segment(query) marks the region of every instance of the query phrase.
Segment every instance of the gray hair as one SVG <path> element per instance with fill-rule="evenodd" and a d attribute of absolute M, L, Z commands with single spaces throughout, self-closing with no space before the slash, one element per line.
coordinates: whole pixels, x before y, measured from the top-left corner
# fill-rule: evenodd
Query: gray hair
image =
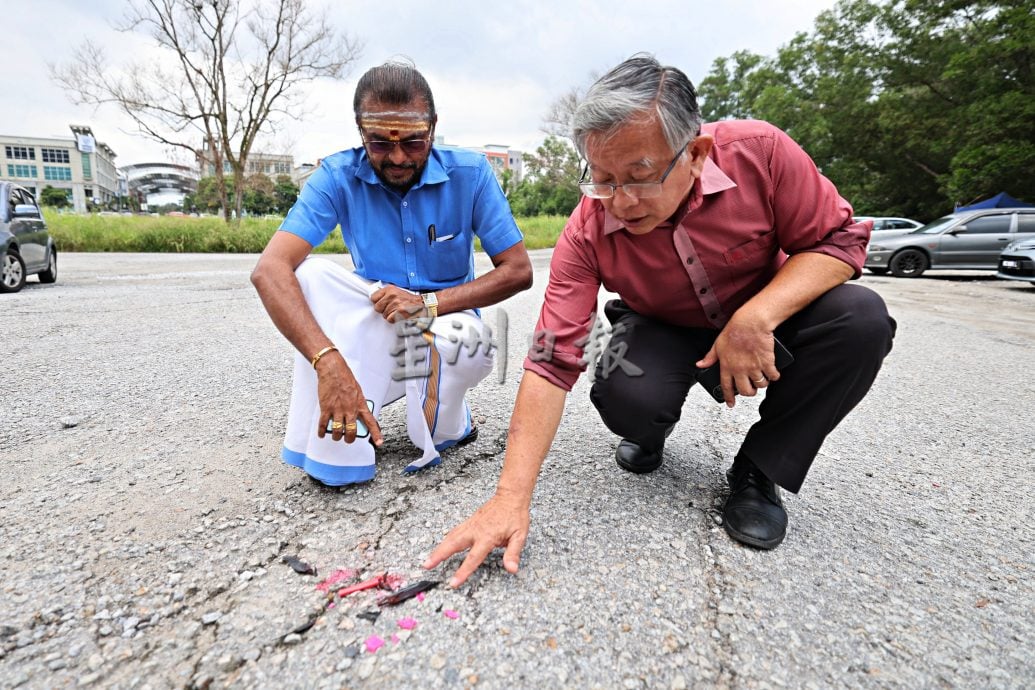
<path fill-rule="evenodd" d="M 693 84 L 683 72 L 674 67 L 661 65 L 653 56 L 645 53 L 637 53 L 611 70 L 592 85 L 575 111 L 572 122 L 574 143 L 581 156 L 586 157 L 586 143 L 591 134 L 610 135 L 621 126 L 639 118 L 659 120 L 667 142 L 673 153 L 699 134 L 702 119 Z"/>

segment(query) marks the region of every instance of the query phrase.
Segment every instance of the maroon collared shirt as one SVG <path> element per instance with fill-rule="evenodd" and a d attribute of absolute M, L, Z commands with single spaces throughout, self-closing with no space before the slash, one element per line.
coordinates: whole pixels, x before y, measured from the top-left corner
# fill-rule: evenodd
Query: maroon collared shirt
<path fill-rule="evenodd" d="M 523 367 L 570 391 L 584 367 L 583 348 L 596 310 L 599 286 L 615 293 L 635 312 L 675 325 L 721 329 L 736 310 L 768 284 L 790 254 L 815 252 L 835 257 L 851 266 L 859 277 L 871 228 L 870 222 L 853 223 L 851 207 L 798 144 L 778 128 L 762 121 L 724 121 L 704 125 L 702 131 L 715 137 L 713 148 L 683 207 L 672 218 L 645 235 L 633 235 L 596 200 L 584 197 L 571 215 L 552 255 L 549 280 L 536 330 L 536 338 Z"/>

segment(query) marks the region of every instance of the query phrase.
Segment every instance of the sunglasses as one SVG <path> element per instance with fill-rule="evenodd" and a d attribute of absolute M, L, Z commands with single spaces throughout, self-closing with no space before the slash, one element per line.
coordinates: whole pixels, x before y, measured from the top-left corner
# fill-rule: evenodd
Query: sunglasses
<path fill-rule="evenodd" d="M 428 150 L 431 143 L 430 139 L 410 139 L 398 141 L 372 140 L 364 138 L 364 142 L 370 153 L 378 155 L 388 154 L 394 151 L 396 146 L 401 147 L 404 152 L 408 154 L 421 154 Z"/>

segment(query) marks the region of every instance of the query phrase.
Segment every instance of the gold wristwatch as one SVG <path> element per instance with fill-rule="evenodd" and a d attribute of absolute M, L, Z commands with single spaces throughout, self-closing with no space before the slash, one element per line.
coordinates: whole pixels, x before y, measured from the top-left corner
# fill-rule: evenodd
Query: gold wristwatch
<path fill-rule="evenodd" d="M 437 295 L 433 292 L 422 293 L 422 299 L 425 307 L 432 318 L 437 318 L 438 302 Z"/>

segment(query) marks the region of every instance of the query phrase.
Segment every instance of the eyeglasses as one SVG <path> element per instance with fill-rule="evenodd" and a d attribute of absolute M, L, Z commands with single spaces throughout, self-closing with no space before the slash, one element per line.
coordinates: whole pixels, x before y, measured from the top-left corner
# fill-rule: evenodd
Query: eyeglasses
<path fill-rule="evenodd" d="M 368 139 L 364 136 L 363 140 L 370 153 L 378 155 L 388 154 L 394 151 L 397 144 L 405 153 L 413 155 L 425 153 L 431 144 L 430 138 L 424 139 L 408 139 L 399 141 L 373 140 Z"/>
<path fill-rule="evenodd" d="M 626 194 L 637 199 L 654 198 L 662 195 L 662 185 L 674 168 L 677 161 L 681 158 L 690 142 L 688 141 L 681 148 L 657 181 L 650 182 L 617 184 L 590 182 L 584 181 L 589 168 L 588 162 L 579 180 L 578 186 L 583 194 L 589 198 L 602 199 L 613 198 L 618 188 L 622 189 Z"/>

